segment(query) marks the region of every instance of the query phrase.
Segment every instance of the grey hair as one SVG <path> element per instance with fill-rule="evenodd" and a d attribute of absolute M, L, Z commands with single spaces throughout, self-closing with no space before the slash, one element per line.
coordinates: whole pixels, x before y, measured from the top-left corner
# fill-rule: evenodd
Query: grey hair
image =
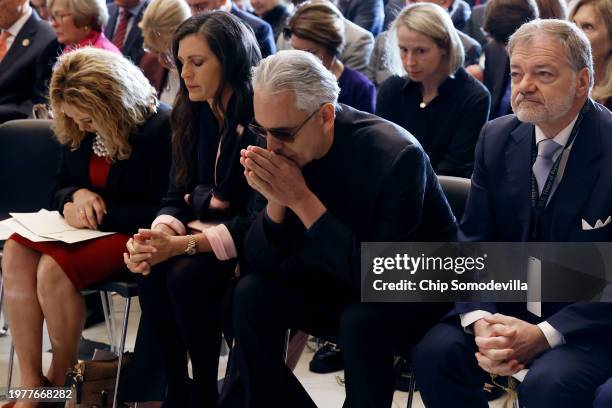
<path fill-rule="evenodd" d="M 572 69 L 576 73 L 580 72 L 582 69 L 587 68 L 589 76 L 589 84 L 591 89 L 594 83 L 594 72 L 592 54 L 589 41 L 585 34 L 572 23 L 563 20 L 553 19 L 536 19 L 522 25 L 510 38 L 508 44 L 508 54 L 512 57 L 513 50 L 518 44 L 525 43 L 530 44 L 538 35 L 546 35 L 558 41 L 564 49 L 566 58 Z"/>
<path fill-rule="evenodd" d="M 74 25 L 79 28 L 89 25 L 95 31 L 102 31 L 106 25 L 109 18 L 108 11 L 105 0 L 66 0 L 65 2 L 66 10 L 74 15 Z M 50 13 L 55 0 L 47 0 L 47 6 Z"/>
<path fill-rule="evenodd" d="M 253 68 L 253 87 L 266 90 L 272 95 L 276 95 L 286 91 L 292 91 L 295 95 L 297 108 L 306 112 L 312 112 L 325 103 L 331 103 L 336 105 L 340 89 L 335 76 L 325 68 L 320 60 L 309 52 L 294 50 L 283 50 L 262 60 L 258 66 Z"/>

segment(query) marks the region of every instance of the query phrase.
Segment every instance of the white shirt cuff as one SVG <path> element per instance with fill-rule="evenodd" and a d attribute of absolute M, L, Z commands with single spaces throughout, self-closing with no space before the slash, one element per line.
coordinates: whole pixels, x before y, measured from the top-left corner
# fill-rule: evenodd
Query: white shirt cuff
<path fill-rule="evenodd" d="M 492 316 L 492 313 L 482 310 L 477 310 L 463 314 L 460 314 L 461 325 L 467 333 L 473 334 L 473 329 L 472 331 L 471 325 L 475 322 L 483 318 L 488 316 Z"/>
<path fill-rule="evenodd" d="M 557 330 L 549 323 L 547 321 L 543 321 L 537 325 L 543 333 L 549 344 L 551 348 L 553 348 L 565 344 L 565 340 L 562 334 Z"/>

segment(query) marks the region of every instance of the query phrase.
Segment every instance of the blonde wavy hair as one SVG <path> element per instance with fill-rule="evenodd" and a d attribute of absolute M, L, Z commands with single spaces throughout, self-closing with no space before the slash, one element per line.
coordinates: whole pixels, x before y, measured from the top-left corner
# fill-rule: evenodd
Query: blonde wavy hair
<path fill-rule="evenodd" d="M 74 150 L 78 148 L 87 134 L 80 130 L 77 124 L 62 111 L 61 104 L 68 104 L 80 111 L 91 116 L 97 125 L 99 134 L 103 139 L 113 161 L 128 159 L 131 153 L 131 147 L 128 140 L 131 133 L 157 111 L 158 102 L 156 92 L 139 68 L 123 57 L 112 52 L 91 47 L 86 47 L 62 55 L 55 66 L 50 83 L 49 95 L 51 107 L 54 114 L 53 129 L 60 143 L 67 144 Z"/>
<path fill-rule="evenodd" d="M 591 4 L 602 20 L 608 32 L 608 37 L 609 41 L 612 41 L 612 0 L 576 0 L 570 3 L 569 20 L 573 21 L 575 15 L 579 8 L 587 4 Z M 612 97 L 612 52 L 609 53 L 604 66 L 599 69 L 605 69 L 605 74 L 603 80 L 598 83 L 593 87 L 591 96 L 597 101 L 603 103 Z"/>

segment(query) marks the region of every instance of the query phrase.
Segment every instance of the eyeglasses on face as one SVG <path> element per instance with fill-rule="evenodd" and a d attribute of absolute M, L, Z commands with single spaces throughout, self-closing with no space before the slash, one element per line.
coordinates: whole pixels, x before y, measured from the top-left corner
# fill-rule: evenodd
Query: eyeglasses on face
<path fill-rule="evenodd" d="M 300 125 L 290 128 L 265 128 L 260 125 L 253 119 L 252 123 L 248 126 L 251 131 L 257 136 L 265 140 L 269 134 L 276 139 L 285 142 L 290 142 L 294 141 L 296 135 L 313 116 L 318 113 L 322 105 L 309 115 Z"/>
<path fill-rule="evenodd" d="M 59 24 L 63 23 L 64 19 L 67 17 L 72 16 L 72 14 L 70 13 L 65 13 L 61 14 L 57 13 L 55 14 L 51 14 L 49 18 L 52 23 Z"/>

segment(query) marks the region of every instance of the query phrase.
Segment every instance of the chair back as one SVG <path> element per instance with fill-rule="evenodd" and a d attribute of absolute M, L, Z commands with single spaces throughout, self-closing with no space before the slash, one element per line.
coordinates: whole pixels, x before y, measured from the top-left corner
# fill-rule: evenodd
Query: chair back
<path fill-rule="evenodd" d="M 443 176 L 441 175 L 437 177 L 449 204 L 458 222 L 460 222 L 463 216 L 471 184 L 470 179 L 451 176 Z"/>
<path fill-rule="evenodd" d="M 33 212 L 43 208 L 49 209 L 52 201 L 52 193 L 60 157 L 61 147 L 55 138 L 51 128 L 51 120 L 45 120 L 24 119 L 6 122 L 0 126 L 0 187 L 3 191 L 0 195 L 0 219 L 9 218 L 8 212 Z"/>

